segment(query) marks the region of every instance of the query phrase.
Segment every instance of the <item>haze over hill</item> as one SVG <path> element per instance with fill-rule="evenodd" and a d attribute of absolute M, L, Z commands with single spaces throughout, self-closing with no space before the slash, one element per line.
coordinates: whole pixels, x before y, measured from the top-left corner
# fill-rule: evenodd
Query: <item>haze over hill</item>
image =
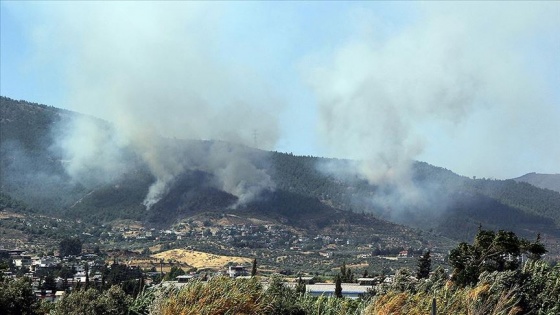
<path fill-rule="evenodd" d="M 459 240 L 469 240 L 481 223 L 485 228 L 506 229 L 531 237 L 541 232 L 545 237 L 560 237 L 560 193 L 509 180 L 470 179 L 422 162 L 413 163 L 407 186 L 396 186 L 394 182 L 373 184 L 354 167 L 356 161 L 299 156 L 256 149 L 241 145 L 218 141 L 200 141 L 158 138 L 157 145 L 149 151 L 174 168 L 162 168 L 135 146 L 117 137 L 111 124 L 94 118 L 50 107 L 1 97 L 1 142 L 2 192 L 22 200 L 41 211 L 54 215 L 79 218 L 99 223 L 119 219 L 134 219 L 157 225 L 169 225 L 184 217 L 198 213 L 232 211 L 242 214 L 269 219 L 306 229 L 322 229 L 342 220 L 357 226 L 375 226 L 382 230 L 401 229 L 389 221 L 429 230 Z M 64 126 L 77 118 L 86 122 L 97 138 L 83 142 L 97 141 L 103 146 L 94 148 L 82 145 L 73 151 L 79 155 L 68 155 L 63 139 L 76 137 Z M 159 189 L 158 194 L 153 193 L 161 179 L 157 173 L 174 172 Z M 376 216 L 365 219 L 360 213 L 369 213 Z M 113 146 L 117 140 L 124 145 Z M 95 150 L 81 154 L 80 150 Z"/>
<path fill-rule="evenodd" d="M 548 189 L 560 192 L 560 174 L 545 174 L 529 173 L 514 179 L 515 181 L 520 182 L 526 182 L 533 185 L 537 187 Z"/>

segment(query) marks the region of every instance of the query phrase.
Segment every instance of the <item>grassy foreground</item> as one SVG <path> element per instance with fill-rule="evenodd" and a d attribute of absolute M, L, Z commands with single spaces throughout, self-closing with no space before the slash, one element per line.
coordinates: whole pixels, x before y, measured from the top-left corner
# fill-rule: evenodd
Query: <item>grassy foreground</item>
<path fill-rule="evenodd" d="M 436 299 L 438 314 L 496 314 L 510 315 L 517 314 L 560 314 L 560 266 L 552 267 L 544 262 L 528 262 L 521 270 L 515 271 L 483 273 L 475 286 L 460 287 L 454 284 L 441 269 L 437 271 L 429 278 L 422 280 L 398 276 L 393 284 L 380 287 L 361 299 L 353 300 L 342 298 L 312 297 L 282 285 L 279 279 L 273 279 L 269 287 L 265 290 L 257 279 L 231 279 L 223 277 L 213 278 L 208 283 L 194 282 L 180 289 L 161 289 L 147 292 L 137 298 L 131 306 L 143 304 L 148 306 L 138 313 L 167 315 L 176 314 L 360 314 L 382 315 L 397 314 L 418 315 L 430 314 L 433 297 Z M 401 275 L 407 273 L 402 270 Z"/>
<path fill-rule="evenodd" d="M 476 284 L 467 286 L 459 286 L 441 269 L 437 269 L 429 278 L 418 280 L 411 276 L 410 270 L 403 269 L 398 272 L 393 283 L 379 286 L 358 300 L 330 297 L 313 297 L 305 294 L 302 286 L 291 288 L 284 286 L 280 278 L 273 278 L 265 289 L 257 277 L 249 279 L 232 279 L 225 277 L 214 277 L 207 282 L 193 281 L 180 288 L 159 286 L 144 290 L 135 297 L 126 294 L 120 286 L 114 285 L 108 289 L 84 288 L 73 291 L 55 303 L 37 301 L 34 297 L 29 280 L 22 278 L 15 280 L 4 279 L 0 281 L 0 308 L 2 315 L 21 314 L 140 315 L 202 314 L 206 315 L 231 314 L 268 314 L 272 315 L 289 314 L 320 314 L 324 315 L 345 314 L 387 315 L 392 314 L 430 314 L 433 298 L 437 303 L 437 314 L 465 314 L 470 315 L 485 314 L 528 314 L 545 315 L 560 314 L 560 265 L 552 266 L 544 261 L 530 261 L 517 270 L 484 272 L 480 275 Z"/>

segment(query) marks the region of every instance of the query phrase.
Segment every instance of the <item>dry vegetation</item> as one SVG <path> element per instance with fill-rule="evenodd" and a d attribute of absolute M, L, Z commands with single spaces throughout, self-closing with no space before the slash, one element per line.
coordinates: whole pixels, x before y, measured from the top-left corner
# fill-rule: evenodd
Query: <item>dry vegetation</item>
<path fill-rule="evenodd" d="M 8 211 L 2 210 L 4 211 L 0 211 L 0 221 L 1 219 L 16 218 L 24 218 L 24 216 L 20 214 Z"/>
<path fill-rule="evenodd" d="M 240 264 L 249 264 L 253 261 L 251 258 L 232 256 L 222 256 L 198 251 L 181 249 L 173 249 L 150 256 L 159 259 L 163 259 L 167 261 L 171 260 L 186 264 L 199 269 L 205 268 L 216 269 L 222 268 L 229 263 Z"/>

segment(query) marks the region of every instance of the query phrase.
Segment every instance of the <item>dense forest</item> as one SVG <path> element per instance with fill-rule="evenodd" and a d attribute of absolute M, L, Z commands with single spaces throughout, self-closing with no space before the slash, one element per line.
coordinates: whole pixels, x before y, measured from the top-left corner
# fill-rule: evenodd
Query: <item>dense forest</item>
<path fill-rule="evenodd" d="M 149 168 L 132 148 L 124 146 L 119 154 L 125 157 L 126 170 L 109 182 L 83 181 L 70 176 L 64 166 L 67 162 L 57 149 L 55 138 L 64 122 L 75 117 L 84 118 L 110 132 L 112 125 L 101 120 L 57 108 L 0 97 L 0 161 L 2 198 L 13 197 L 44 213 L 100 223 L 117 219 L 133 219 L 156 225 L 168 225 L 187 215 L 203 211 L 241 211 L 270 217 L 297 225 L 305 222 L 314 227 L 324 226 L 343 213 L 372 214 L 382 222 L 390 221 L 424 229 L 458 240 L 471 239 L 480 224 L 488 228 L 511 230 L 525 237 L 534 237 L 538 233 L 560 238 L 560 193 L 513 180 L 471 179 L 423 162 L 414 162 L 411 171 L 413 187 L 421 197 L 419 202 L 396 204 L 385 200 L 398 200 L 399 187 L 388 185 L 373 185 L 360 176 L 349 171 L 355 161 L 331 159 L 263 151 L 238 145 L 209 141 L 162 139 L 164 153 L 192 163 L 170 181 L 165 194 L 148 211 L 143 204 L 144 199 L 156 179 Z M 205 167 L 196 166 L 217 151 L 233 159 L 239 156 L 255 170 L 269 177 L 272 184 L 260 190 L 248 201 L 241 203 L 236 195 L 226 191 L 216 184 L 219 174 Z M 344 170 L 343 175 L 328 169 Z"/>

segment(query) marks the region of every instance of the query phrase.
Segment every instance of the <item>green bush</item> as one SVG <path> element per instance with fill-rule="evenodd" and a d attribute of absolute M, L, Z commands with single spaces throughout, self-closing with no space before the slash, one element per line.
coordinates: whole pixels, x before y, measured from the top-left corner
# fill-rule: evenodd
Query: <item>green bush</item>
<path fill-rule="evenodd" d="M 23 315 L 28 314 L 34 314 L 35 310 L 38 306 L 38 303 L 33 293 L 31 282 L 28 278 L 21 278 L 14 280 L 6 279 L 0 283 L 0 309 L 2 313 L 6 315 L 19 314 Z"/>
<path fill-rule="evenodd" d="M 55 303 L 55 307 L 50 314 L 53 315 L 124 315 L 128 314 L 129 305 L 131 304 L 131 298 L 118 286 L 114 285 L 105 291 L 101 292 L 93 288 L 75 291 L 65 296 L 60 300 Z"/>

